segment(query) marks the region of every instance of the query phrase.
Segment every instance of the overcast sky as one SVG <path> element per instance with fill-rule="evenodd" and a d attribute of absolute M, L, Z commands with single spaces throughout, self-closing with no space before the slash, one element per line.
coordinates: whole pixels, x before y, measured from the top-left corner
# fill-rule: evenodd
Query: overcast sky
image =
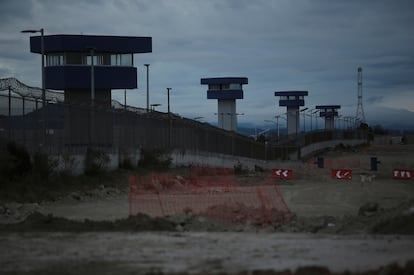
<path fill-rule="evenodd" d="M 305 99 L 305 107 L 313 108 L 317 105 L 341 105 L 340 115 L 355 116 L 357 104 L 357 67 L 363 67 L 363 92 L 365 116 L 368 123 L 407 127 L 414 126 L 414 1 L 356 0 L 339 1 L 329 0 L 157 0 L 90 0 L 86 1 L 30 0 L 0 0 L 0 78 L 14 77 L 31 86 L 41 86 L 40 55 L 29 53 L 29 36 L 19 31 L 30 28 L 45 28 L 45 34 L 72 34 L 150 36 L 153 40 L 153 53 L 135 55 L 135 64 L 138 68 L 139 89 L 127 91 L 127 104 L 142 107 L 146 107 L 146 71 L 143 63 L 150 63 L 150 103 L 161 103 L 160 111 L 167 111 L 166 87 L 171 87 L 171 111 L 190 118 L 202 116 L 206 122 L 216 121 L 217 100 L 206 100 L 206 86 L 200 84 L 200 78 L 233 76 L 238 77 L 248 77 L 249 84 L 244 86 L 244 100 L 237 100 L 237 112 L 246 114 L 238 118 L 240 123 L 262 124 L 276 115 L 285 112 L 285 108 L 279 106 L 273 91 L 286 90 L 308 90 L 310 95 Z M 113 91 L 112 97 L 123 102 L 123 91 Z"/>

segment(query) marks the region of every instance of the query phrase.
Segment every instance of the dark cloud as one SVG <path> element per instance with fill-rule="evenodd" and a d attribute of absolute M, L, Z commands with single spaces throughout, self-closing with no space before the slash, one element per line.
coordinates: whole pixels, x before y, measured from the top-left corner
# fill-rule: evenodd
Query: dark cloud
<path fill-rule="evenodd" d="M 380 125 L 387 129 L 393 129 L 400 130 L 409 129 L 413 129 L 412 121 L 414 121 L 414 113 L 408 110 L 383 107 L 372 107 L 368 106 L 365 110 L 366 118 L 371 125 Z"/>
<path fill-rule="evenodd" d="M 384 96 L 372 96 L 368 97 L 366 100 L 365 98 L 365 103 L 370 104 L 379 103 L 383 102 L 384 98 Z"/>
<path fill-rule="evenodd" d="M 2 23 L 10 21 L 15 21 L 29 17 L 31 17 L 33 8 L 33 2 L 29 0 L 27 1 L 4 0 L 3 0 L 1 1 L 0 2 L 0 14 L 2 22 Z"/>
<path fill-rule="evenodd" d="M 396 1 L 380 0 L 376 1 L 282 0 L 278 1 L 222 0 L 201 1 L 185 0 L 165 0 L 149 1 L 143 0 L 91 1 L 75 0 L 70 1 L 38 0 L 19 1 L 13 0 L 0 0 L 0 13 L 2 20 L 0 27 L 0 68 L 5 75 L 22 77 L 22 81 L 34 86 L 39 84 L 39 59 L 28 51 L 28 36 L 20 34 L 21 29 L 32 27 L 44 27 L 47 34 L 59 33 L 121 35 L 140 35 L 153 37 L 153 53 L 137 55 L 134 59 L 137 64 L 140 89 L 130 93 L 129 102 L 137 106 L 144 106 L 145 98 L 142 92 L 145 85 L 145 71 L 142 64 L 150 63 L 152 101 L 165 102 L 165 87 L 172 87 L 176 98 L 174 109 L 178 112 L 194 117 L 200 115 L 214 120 L 217 103 L 205 99 L 205 87 L 199 85 L 199 78 L 214 76 L 245 76 L 249 78 L 249 84 L 245 86 L 245 99 L 237 102 L 238 111 L 246 113 L 242 120 L 264 121 L 283 109 L 276 106 L 277 101 L 272 92 L 278 90 L 301 89 L 311 92 L 305 102 L 311 106 L 319 104 L 341 104 L 348 107 L 341 110 L 342 115 L 354 115 L 357 101 L 357 67 L 363 66 L 364 102 L 371 105 L 391 106 L 389 94 L 404 97 L 414 94 L 414 37 L 411 32 L 414 21 L 414 1 L 406 0 Z M 410 104 L 406 103 L 404 108 L 411 110 Z M 121 93 L 114 92 L 114 97 L 119 97 Z M 405 101 L 414 102 L 414 96 Z"/>

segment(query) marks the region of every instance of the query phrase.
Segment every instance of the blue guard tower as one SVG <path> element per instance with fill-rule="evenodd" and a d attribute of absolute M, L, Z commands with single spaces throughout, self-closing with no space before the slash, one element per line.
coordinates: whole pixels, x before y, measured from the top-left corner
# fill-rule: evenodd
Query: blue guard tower
<path fill-rule="evenodd" d="M 320 117 L 324 117 L 325 119 L 325 129 L 327 130 L 331 130 L 335 129 L 335 117 L 338 117 L 338 111 L 336 111 L 342 107 L 339 105 L 318 105 L 320 106 L 316 106 L 315 108 L 320 110 L 319 115 L 320 113 Z"/>
<path fill-rule="evenodd" d="M 237 131 L 237 120 L 236 103 L 236 99 L 243 99 L 243 93 L 242 84 L 248 84 L 248 78 L 244 77 L 222 77 L 218 78 L 201 78 L 201 85 L 208 85 L 207 95 L 207 99 L 218 99 L 218 110 L 217 114 L 218 118 L 218 127 L 230 131 Z"/>
<path fill-rule="evenodd" d="M 113 133 L 112 119 L 104 115 L 102 110 L 111 109 L 111 89 L 137 89 L 137 69 L 134 65 L 134 53 L 145 53 L 152 52 L 152 37 L 112 36 L 82 35 L 45 35 L 43 39 L 43 52 L 46 58 L 45 67 L 45 89 L 64 90 L 65 112 L 65 142 L 78 145 L 111 145 Z M 33 53 L 42 54 L 42 36 L 31 36 L 30 41 L 30 48 Z"/>
<path fill-rule="evenodd" d="M 293 134 L 297 134 L 300 128 L 299 119 L 300 118 L 299 111 L 299 107 L 304 105 L 304 97 L 308 95 L 308 91 L 278 91 L 273 94 L 280 97 L 279 106 L 287 106 L 287 127 L 288 135 Z"/>

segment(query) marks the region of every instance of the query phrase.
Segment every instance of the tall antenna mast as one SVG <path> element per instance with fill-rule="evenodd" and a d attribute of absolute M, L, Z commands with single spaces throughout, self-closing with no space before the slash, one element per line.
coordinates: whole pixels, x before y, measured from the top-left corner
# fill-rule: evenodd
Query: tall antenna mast
<path fill-rule="evenodd" d="M 360 67 L 358 67 L 358 74 L 357 78 L 358 84 L 358 91 L 357 100 L 358 98 L 356 117 L 356 122 L 363 123 L 365 123 L 365 117 L 363 108 L 362 83 L 362 68 Z"/>

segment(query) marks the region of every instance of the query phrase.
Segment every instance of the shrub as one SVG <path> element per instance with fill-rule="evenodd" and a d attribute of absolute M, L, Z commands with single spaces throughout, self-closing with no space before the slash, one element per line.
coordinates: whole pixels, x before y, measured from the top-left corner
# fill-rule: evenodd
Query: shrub
<path fill-rule="evenodd" d="M 58 165 L 58 161 L 52 159 L 48 157 L 48 155 L 44 153 L 36 152 L 33 157 L 32 166 L 32 174 L 34 181 L 38 183 L 49 180 L 49 178 L 53 173 L 56 169 Z"/>
<path fill-rule="evenodd" d="M 61 157 L 61 161 L 62 169 L 60 173 L 60 175 L 65 176 L 70 176 L 74 174 L 73 172 L 75 168 L 77 163 L 75 157 L 72 156 L 68 154 L 63 154 Z"/>
<path fill-rule="evenodd" d="M 14 142 L 9 142 L 6 147 L 1 154 L 0 159 L 0 178 L 4 180 L 1 181 L 12 181 L 30 174 L 32 168 L 32 164 L 30 159 L 30 155 L 26 148 L 17 144 Z"/>
<path fill-rule="evenodd" d="M 130 158 L 124 158 L 119 164 L 119 168 L 129 170 L 133 170 L 135 168 Z"/>
<path fill-rule="evenodd" d="M 248 167 L 244 166 L 239 160 L 238 163 L 234 165 L 234 173 L 240 175 L 244 174 L 248 174 L 249 172 L 249 171 Z"/>
<path fill-rule="evenodd" d="M 109 161 L 110 159 L 108 155 L 104 152 L 96 149 L 88 148 L 86 153 L 85 160 L 85 174 L 88 175 L 96 175 L 106 170 L 106 165 Z"/>
<path fill-rule="evenodd" d="M 141 157 L 139 162 L 139 166 L 146 168 L 164 169 L 170 167 L 172 163 L 172 159 L 166 150 L 160 149 L 141 149 Z"/>

